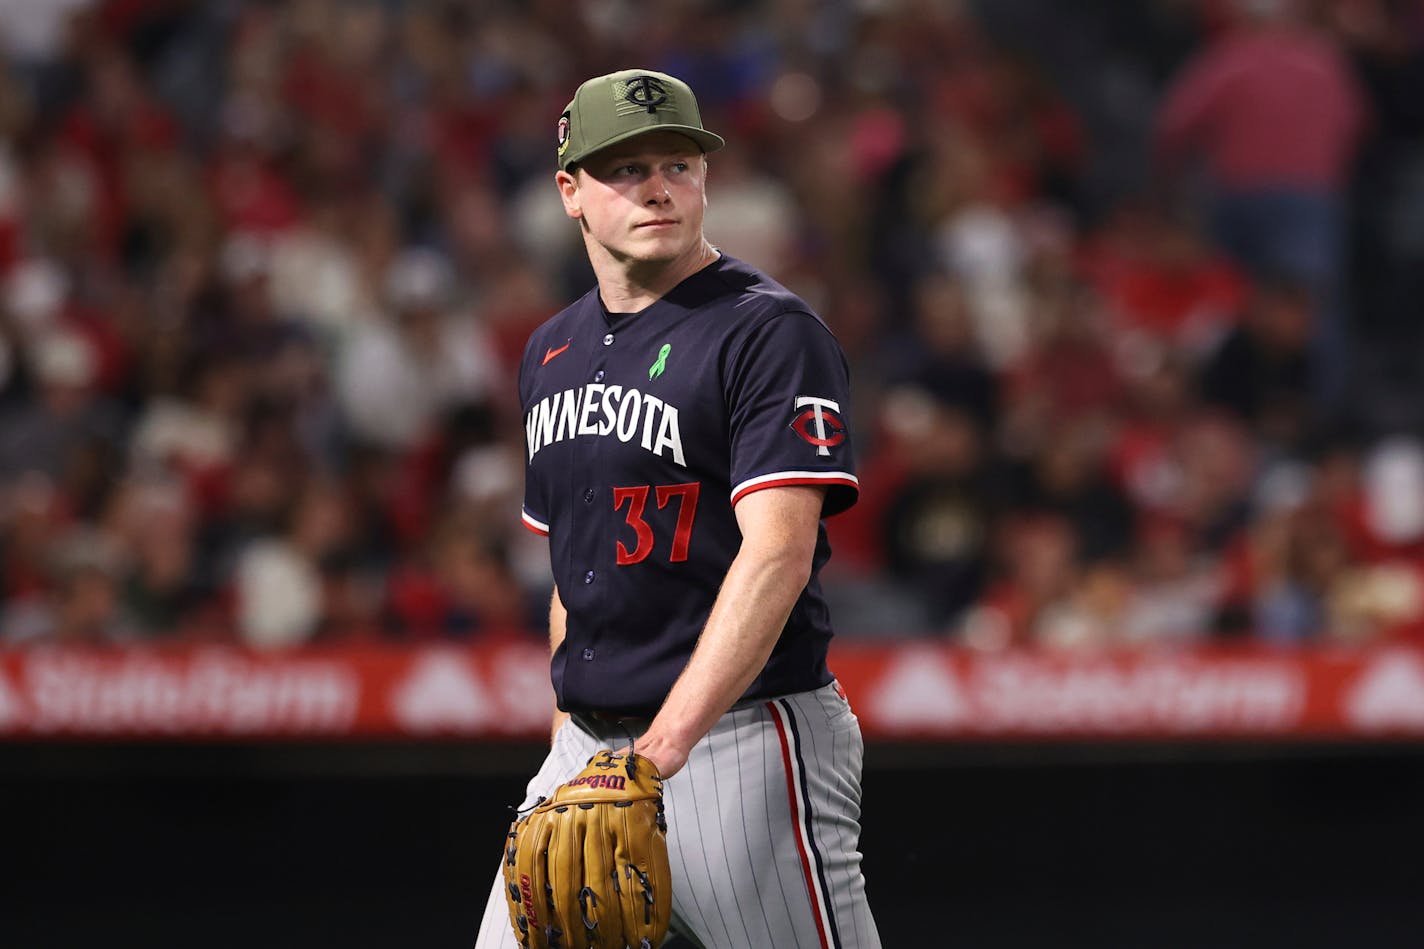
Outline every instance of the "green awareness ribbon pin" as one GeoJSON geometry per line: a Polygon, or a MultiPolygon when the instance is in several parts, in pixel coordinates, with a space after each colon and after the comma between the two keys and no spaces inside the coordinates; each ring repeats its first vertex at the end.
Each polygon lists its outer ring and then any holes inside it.
{"type": "Polygon", "coordinates": [[[650,381],[663,373],[666,367],[666,361],[671,349],[670,344],[664,343],[660,349],[657,359],[652,365],[649,370],[649,379],[650,381]]]}

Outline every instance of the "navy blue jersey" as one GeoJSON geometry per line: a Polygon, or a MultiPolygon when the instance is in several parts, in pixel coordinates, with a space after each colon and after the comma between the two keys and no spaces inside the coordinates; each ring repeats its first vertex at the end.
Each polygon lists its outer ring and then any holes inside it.
{"type": "MultiPolygon", "coordinates": [[[[549,539],[554,577],[568,616],[566,638],[552,659],[552,679],[561,710],[607,710],[642,716],[656,713],[690,656],[742,539],[733,506],[750,492],[780,485],[825,485],[824,517],[853,505],[858,493],[849,428],[848,372],[843,353],[829,330],[804,301],[759,271],[725,255],[637,314],[608,314],[595,289],[541,326],[529,339],[519,372],[527,461],[523,522],[549,539]]],[[[765,667],[743,697],[759,698],[811,690],[831,681],[825,658],[832,629],[817,575],[831,553],[821,524],[811,575],[765,667]]]]}

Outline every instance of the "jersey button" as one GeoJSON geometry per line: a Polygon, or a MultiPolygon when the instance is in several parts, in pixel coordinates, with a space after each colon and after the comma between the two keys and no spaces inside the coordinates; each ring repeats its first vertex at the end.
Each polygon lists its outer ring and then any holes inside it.
{"type": "Polygon", "coordinates": [[[594,571],[590,570],[584,576],[584,584],[590,584],[594,581],[595,575],[594,571]]]}
{"type": "Polygon", "coordinates": [[[594,650],[591,648],[585,648],[582,653],[582,658],[585,660],[593,660],[594,656],[594,650]]]}
{"type": "Polygon", "coordinates": [[[598,370],[594,376],[594,382],[600,382],[604,379],[605,375],[605,370],[598,370]]]}
{"type": "Polygon", "coordinates": [[[586,503],[592,503],[595,497],[595,489],[589,488],[584,493],[584,499],[586,503]]]}
{"type": "Polygon", "coordinates": [[[615,338],[613,333],[607,333],[603,339],[603,344],[606,346],[611,345],[614,341],[615,338]]]}

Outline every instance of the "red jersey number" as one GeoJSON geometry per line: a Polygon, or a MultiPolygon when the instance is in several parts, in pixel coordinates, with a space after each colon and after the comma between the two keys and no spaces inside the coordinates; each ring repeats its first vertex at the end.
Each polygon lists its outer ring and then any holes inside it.
{"type": "Polygon", "coordinates": [[[626,523],[633,529],[637,545],[630,551],[621,539],[617,543],[617,565],[635,564],[644,560],[652,553],[655,541],[653,530],[643,517],[649,493],[653,491],[658,509],[664,509],[674,497],[679,499],[678,515],[668,562],[682,562],[687,560],[701,483],[674,484],[674,485],[615,487],[613,491],[614,509],[619,512],[627,502],[626,523]]]}

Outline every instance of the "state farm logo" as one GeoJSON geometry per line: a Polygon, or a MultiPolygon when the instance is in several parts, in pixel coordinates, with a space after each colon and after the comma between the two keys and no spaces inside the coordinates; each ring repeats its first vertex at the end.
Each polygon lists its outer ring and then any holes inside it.
{"type": "Polygon", "coordinates": [[[38,733],[94,733],[98,734],[204,732],[230,734],[346,732],[356,723],[361,697],[361,678],[349,664],[326,659],[255,655],[216,647],[181,656],[135,647],[124,652],[38,649],[25,653],[15,677],[26,729],[38,733]]]}
{"type": "Polygon", "coordinates": [[[937,651],[910,648],[900,655],[889,668],[875,690],[868,696],[867,711],[882,725],[888,728],[913,730],[917,727],[961,725],[972,717],[972,710],[955,672],[937,651]]]}
{"type": "Polygon", "coordinates": [[[24,708],[18,695],[12,688],[4,671],[0,668],[0,733],[20,726],[24,716],[24,708]]]}
{"type": "Polygon", "coordinates": [[[394,691],[391,702],[392,713],[398,725],[407,730],[417,732],[452,730],[460,731],[478,729],[489,719],[492,703],[483,686],[473,673],[467,660],[461,655],[450,652],[436,652],[424,655],[416,661],[407,677],[394,691]]]}
{"type": "Polygon", "coordinates": [[[915,648],[896,657],[870,692],[864,709],[873,727],[895,732],[1013,734],[1058,734],[1201,733],[1205,732],[1272,733],[1298,727],[1304,709],[1307,683],[1299,669],[1289,664],[1253,659],[1206,661],[1130,653],[1069,660],[1060,655],[1012,652],[1000,655],[956,654],[930,648],[915,648]]]}
{"type": "Polygon", "coordinates": [[[1368,665],[1346,697],[1345,713],[1351,724],[1366,730],[1407,729],[1424,731],[1424,662],[1416,654],[1397,652],[1381,656],[1368,665]]]}

